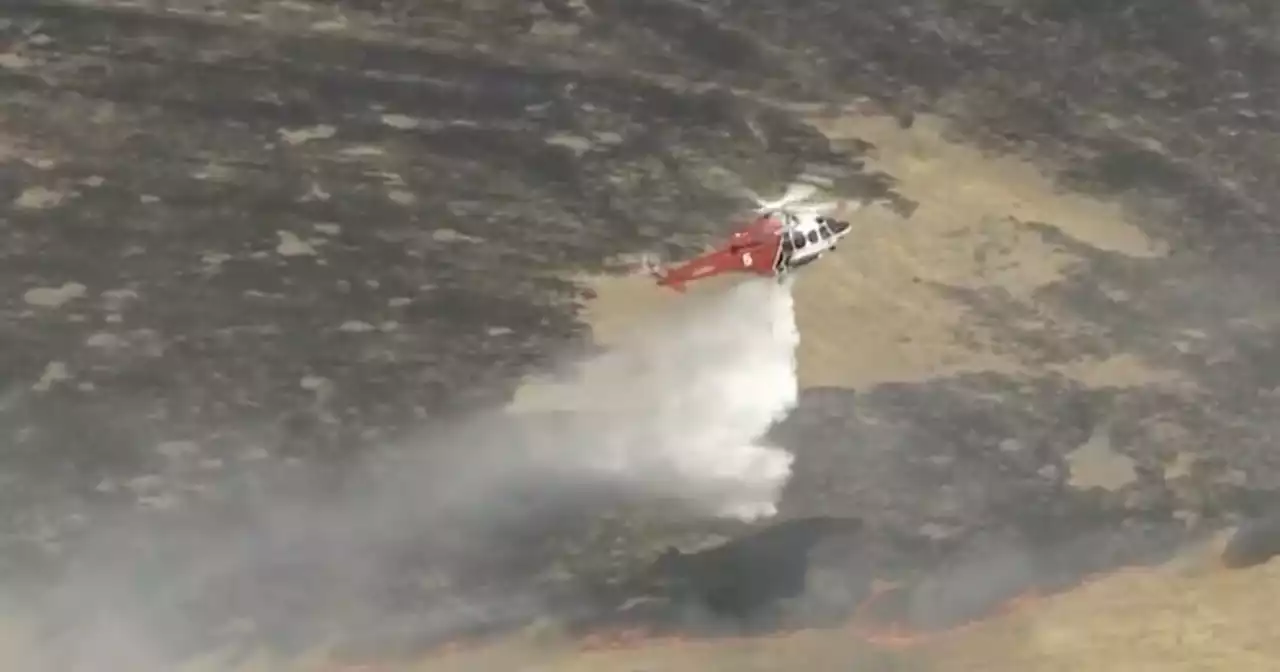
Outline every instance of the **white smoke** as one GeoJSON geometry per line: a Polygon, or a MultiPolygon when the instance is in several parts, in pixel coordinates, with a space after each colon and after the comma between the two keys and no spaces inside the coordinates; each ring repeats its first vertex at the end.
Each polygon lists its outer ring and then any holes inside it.
{"type": "Polygon", "coordinates": [[[790,474],[792,456],[784,450],[763,443],[768,430],[796,406],[798,392],[794,354],[799,341],[790,286],[767,280],[750,280],[720,292],[690,295],[675,315],[642,329],[604,354],[581,363],[577,381],[560,392],[560,405],[594,414],[599,441],[578,444],[585,454],[556,456],[576,461],[593,475],[660,496],[677,498],[693,503],[715,515],[751,519],[775,514],[777,501],[790,474]]]}
{"type": "MultiPolygon", "coordinates": [[[[558,510],[537,510],[537,501],[548,493],[562,496],[565,505],[590,507],[601,490],[641,501],[678,500],[702,514],[749,519],[771,515],[791,472],[792,455],[764,442],[771,426],[792,411],[798,398],[794,353],[798,342],[790,288],[768,280],[742,282],[722,292],[701,288],[678,301],[675,310],[631,334],[607,353],[579,362],[578,375],[562,390],[564,412],[541,424],[529,418],[505,425],[490,412],[449,432],[435,432],[371,462],[340,492],[322,488],[296,501],[287,492],[263,492],[250,525],[157,533],[145,519],[107,527],[80,551],[62,584],[31,605],[31,613],[46,613],[57,639],[30,643],[30,654],[58,658],[57,664],[41,662],[26,669],[175,669],[164,663],[190,632],[206,632],[199,609],[216,589],[232,614],[269,628],[281,624],[280,596],[308,605],[306,613],[284,614],[292,625],[329,626],[328,610],[367,614],[371,629],[401,627],[394,612],[383,619],[380,602],[393,561],[407,547],[431,553],[433,566],[465,577],[471,562],[494,565],[512,551],[509,530],[539,525],[546,516],[558,519],[558,510]],[[148,580],[164,590],[143,589],[137,579],[140,563],[156,556],[162,546],[166,562],[148,580]]],[[[514,622],[543,610],[538,591],[503,582],[499,597],[477,588],[458,588],[455,603],[432,605],[403,626],[417,635],[433,637],[491,621],[514,622]]]]}

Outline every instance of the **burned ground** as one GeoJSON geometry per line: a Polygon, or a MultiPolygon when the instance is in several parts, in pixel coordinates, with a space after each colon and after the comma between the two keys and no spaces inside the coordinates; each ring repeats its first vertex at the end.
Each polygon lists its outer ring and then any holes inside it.
{"type": "MultiPolygon", "coordinates": [[[[1280,90],[1276,10],[1267,2],[944,2],[940,0],[776,3],[587,0],[502,6],[486,2],[8,2],[0,22],[0,185],[4,306],[0,372],[4,376],[0,559],[7,572],[55,578],[86,544],[127,517],[119,554],[141,553],[136,578],[179,585],[152,610],[157,622],[201,604],[212,632],[246,612],[261,620],[253,637],[301,646],[333,620],[360,637],[443,635],[412,615],[447,590],[421,577],[463,564],[477,576],[449,575],[499,593],[536,585],[538,596],[614,584],[642,569],[674,539],[734,533],[739,526],[663,519],[596,493],[568,493],[543,507],[519,507],[476,541],[494,566],[474,568],[474,547],[423,554],[421,537],[302,530],[326,539],[261,570],[271,577],[188,578],[155,531],[184,553],[183,537],[256,526],[263,491],[313,490],[318,479],[346,493],[353,462],[387,444],[404,445],[428,420],[505,401],[519,379],[568,342],[589,340],[577,304],[588,288],[565,278],[610,270],[620,254],[692,252],[743,206],[737,187],[768,191],[802,172],[827,174],[840,194],[883,202],[910,227],[916,202],[899,192],[905,177],[876,170],[873,142],[835,143],[810,118],[815,110],[945,119],[960,142],[1031,158],[1068,188],[1126,204],[1170,254],[1144,259],[1107,250],[1011,210],[1005,215],[1046,244],[1081,259],[1026,303],[999,289],[934,288],[967,311],[966,326],[998,332],[1017,370],[970,372],[844,388],[809,388],[776,437],[797,454],[796,475],[781,506],[786,517],[853,516],[907,544],[871,542],[867,584],[910,559],[913,581],[944,581],[928,560],[1006,544],[1031,584],[1166,552],[1180,539],[1270,508],[1280,475],[1272,425],[1276,388],[1275,214],[1280,90]],[[1178,384],[1085,383],[1061,372],[1074,361],[1122,354],[1174,373],[1178,384]],[[1132,476],[1104,487],[1073,483],[1080,447],[1105,444],[1132,476]],[[342,574],[347,546],[393,548],[358,581],[342,574]],[[380,592],[382,613],[339,614],[347,590],[380,592]],[[1071,329],[1054,328],[1048,314],[1071,316],[1071,329]]],[[[915,612],[891,600],[885,612],[927,626],[947,610],[919,597],[915,612]]],[[[429,511],[402,514],[412,530],[438,524],[429,511]]]]}

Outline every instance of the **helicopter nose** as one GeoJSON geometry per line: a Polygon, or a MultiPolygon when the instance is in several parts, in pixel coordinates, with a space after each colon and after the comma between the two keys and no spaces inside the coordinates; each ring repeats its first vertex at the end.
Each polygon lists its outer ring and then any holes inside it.
{"type": "Polygon", "coordinates": [[[833,234],[840,235],[846,232],[850,229],[850,222],[834,219],[829,222],[829,227],[833,234]]]}

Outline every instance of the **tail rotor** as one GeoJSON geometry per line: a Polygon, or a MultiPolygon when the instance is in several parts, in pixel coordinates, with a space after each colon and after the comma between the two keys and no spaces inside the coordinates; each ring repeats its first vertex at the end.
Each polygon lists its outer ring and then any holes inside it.
{"type": "Polygon", "coordinates": [[[650,254],[644,254],[639,257],[638,262],[639,269],[645,274],[649,275],[656,278],[661,279],[665,276],[659,263],[654,255],[650,254]]]}

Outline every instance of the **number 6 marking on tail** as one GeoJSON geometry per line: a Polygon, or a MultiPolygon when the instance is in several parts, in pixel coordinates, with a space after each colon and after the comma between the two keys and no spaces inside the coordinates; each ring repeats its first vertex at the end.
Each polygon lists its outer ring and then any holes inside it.
{"type": "Polygon", "coordinates": [[[741,256],[742,263],[746,267],[750,267],[754,261],[750,252],[744,252],[741,256]]]}

